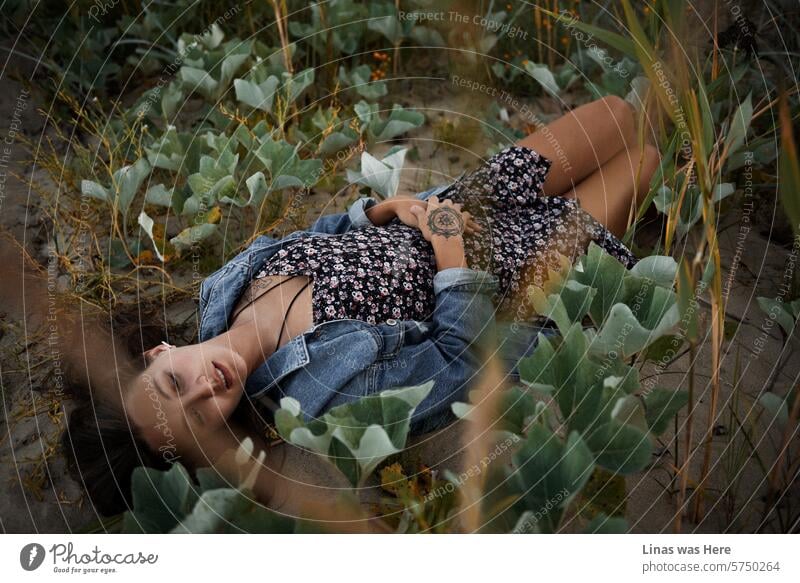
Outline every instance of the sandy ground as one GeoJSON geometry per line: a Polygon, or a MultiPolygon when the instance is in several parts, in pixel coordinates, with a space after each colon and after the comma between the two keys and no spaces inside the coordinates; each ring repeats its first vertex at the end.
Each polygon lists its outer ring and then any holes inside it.
{"type": "MultiPolygon", "coordinates": [[[[728,414],[734,386],[738,385],[740,419],[752,418],[760,409],[752,403],[768,384],[781,395],[798,380],[800,362],[784,350],[777,325],[765,331],[765,317],[754,300],[759,295],[776,297],[785,272],[788,250],[774,245],[753,229],[741,243],[738,237],[739,224],[730,213],[723,220],[734,225],[721,234],[726,280],[731,279],[728,312],[739,324],[724,347],[722,385],[713,444],[712,476],[707,516],[699,525],[684,521],[684,531],[711,532],[754,530],[759,526],[763,476],[754,463],[732,464],[731,458],[741,447],[741,435],[728,414]],[[730,495],[735,492],[735,503],[730,505],[730,495]]],[[[0,386],[3,398],[3,414],[0,423],[0,530],[7,532],[70,532],[86,528],[98,518],[82,497],[80,487],[65,474],[63,459],[54,448],[65,419],[42,314],[22,318],[7,306],[0,306],[3,321],[0,330],[0,386]]],[[[662,456],[652,471],[628,479],[627,517],[634,532],[671,532],[676,502],[666,485],[671,455],[662,456]]],[[[478,163],[475,154],[435,146],[436,131],[429,125],[414,135],[420,157],[403,176],[403,190],[413,193],[454,176],[478,163]]],[[[26,185],[10,176],[5,185],[0,212],[0,226],[12,234],[33,256],[46,265],[46,227],[26,185]]],[[[460,427],[454,427],[439,436],[419,438],[404,456],[409,466],[422,462],[435,469],[450,468],[458,472],[463,457],[460,448],[460,427]]],[[[482,105],[434,94],[419,96],[414,105],[424,109],[434,127],[441,128],[448,118],[462,136],[472,131],[469,121],[441,111],[476,112],[482,105]]],[[[285,467],[300,481],[333,488],[315,490],[315,496],[324,501],[340,484],[334,475],[309,455],[290,450],[285,467]]],[[[700,401],[694,427],[705,427],[710,405],[710,386],[707,367],[710,357],[707,341],[698,351],[695,391],[700,401]]],[[[6,77],[0,80],[0,137],[6,137],[22,86],[6,77]]],[[[32,174],[44,184],[49,184],[43,171],[36,168],[18,140],[13,140],[9,170],[27,178],[32,174]]],[[[689,355],[684,355],[658,378],[658,386],[686,388],[688,381],[689,355]]],[[[30,99],[22,113],[21,132],[36,141],[41,137],[42,121],[30,99]]],[[[754,434],[763,437],[757,446],[770,459],[778,437],[761,429],[754,434]]],[[[692,476],[698,475],[700,455],[695,458],[692,476]]],[[[669,431],[661,440],[665,446],[672,435],[669,431]]],[[[702,316],[708,318],[707,306],[700,306],[702,316]]],[[[695,430],[695,443],[702,437],[695,430]]]]}

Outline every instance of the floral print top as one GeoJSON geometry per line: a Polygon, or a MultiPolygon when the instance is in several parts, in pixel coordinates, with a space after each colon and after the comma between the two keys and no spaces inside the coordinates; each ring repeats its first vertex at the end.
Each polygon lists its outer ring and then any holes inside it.
{"type": "MultiPolygon", "coordinates": [[[[577,200],[543,195],[541,188],[552,162],[529,148],[512,146],[491,157],[477,170],[464,176],[439,195],[439,201],[448,198],[463,206],[483,228],[479,233],[464,235],[466,259],[470,267],[491,272],[498,277],[499,284],[495,299],[499,315],[535,319],[536,315],[528,305],[526,291],[530,285],[542,285],[550,268],[558,268],[561,255],[573,261],[593,240],[630,269],[637,259],[613,234],[581,208],[577,200]]],[[[304,237],[292,240],[266,261],[256,277],[271,275],[306,275],[312,280],[313,319],[315,324],[334,319],[357,319],[376,324],[392,319],[428,321],[435,306],[433,279],[436,272],[433,250],[417,228],[406,226],[396,219],[387,225],[370,227],[322,237],[304,237]]]]}
{"type": "Polygon", "coordinates": [[[371,227],[323,237],[304,237],[290,241],[267,261],[256,277],[271,275],[306,275],[312,279],[312,302],[314,323],[343,318],[358,319],[374,324],[391,319],[407,319],[424,320],[430,317],[434,299],[432,281],[436,271],[434,257],[430,246],[417,229],[401,224],[392,224],[382,227],[371,227]]]}

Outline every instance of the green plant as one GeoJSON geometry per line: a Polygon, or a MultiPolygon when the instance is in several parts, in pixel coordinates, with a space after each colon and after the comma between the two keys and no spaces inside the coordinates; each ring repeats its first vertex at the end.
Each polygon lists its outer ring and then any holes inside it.
{"type": "Polygon", "coordinates": [[[299,403],[289,397],[281,399],[281,408],[276,413],[276,426],[281,436],[288,442],[322,455],[344,474],[352,486],[357,487],[388,457],[399,452],[406,444],[411,418],[416,408],[433,388],[433,381],[417,387],[386,390],[376,395],[363,398],[351,404],[335,407],[320,417],[307,423],[303,419],[299,403]]]}
{"type": "Polygon", "coordinates": [[[404,165],[407,148],[393,148],[382,160],[378,160],[365,151],[361,156],[361,169],[357,171],[347,170],[347,178],[350,183],[364,185],[384,198],[394,196],[398,190],[401,172],[404,165]]]}
{"type": "MultiPolygon", "coordinates": [[[[512,523],[516,531],[557,532],[569,505],[581,491],[596,467],[621,475],[639,472],[650,465],[654,440],[687,401],[687,392],[656,388],[643,392],[637,369],[629,363],[678,323],[675,293],[671,290],[677,267],[670,257],[651,256],[629,271],[594,244],[562,281],[546,291],[533,287],[531,300],[538,312],[555,320],[561,334],[552,340],[541,334],[534,353],[518,365],[525,390],[517,388],[502,395],[497,404],[499,420],[495,429],[527,434],[524,445],[515,453],[513,466],[500,466],[504,476],[493,478],[504,490],[503,498],[517,501],[496,516],[486,516],[487,522],[507,528],[512,523]],[[585,329],[580,322],[589,317],[596,328],[585,329]]],[[[471,419],[475,405],[455,404],[452,409],[460,418],[471,419]]],[[[620,527],[619,520],[609,523],[620,527]]]]}
{"type": "MultiPolygon", "coordinates": [[[[182,57],[177,79],[144,93],[126,116],[136,120],[148,119],[155,125],[142,139],[145,157],[110,172],[110,187],[101,180],[82,179],[81,193],[108,202],[113,214],[122,213],[121,232],[126,229],[128,213],[143,186],[147,186],[138,214],[138,223],[150,240],[157,258],[164,262],[198,244],[216,232],[222,204],[255,211],[266,225],[281,217],[282,191],[308,189],[324,177],[323,160],[311,157],[316,153],[329,156],[362,140],[371,143],[393,139],[423,124],[424,116],[395,104],[384,118],[378,104],[361,100],[353,106],[354,117],[349,125],[340,121],[338,110],[317,108],[311,120],[312,133],[306,133],[305,115],[288,113],[312,86],[315,76],[313,68],[292,74],[270,49],[257,41],[224,40],[222,29],[214,23],[206,35],[182,34],[177,41],[177,53],[182,57]],[[183,220],[187,226],[167,240],[153,209],[161,208],[183,220]],[[199,127],[181,111],[181,102],[194,94],[202,99],[206,120],[199,127]],[[234,94],[238,103],[252,109],[255,115],[248,118],[221,115],[234,94]],[[298,143],[286,141],[289,133],[298,143]],[[239,194],[244,185],[247,196],[239,194]]],[[[395,193],[397,173],[390,173],[390,186],[375,182],[366,166],[352,181],[374,187],[384,197],[395,193]]],[[[374,82],[363,85],[364,68],[356,68],[345,78],[357,84],[361,94],[379,97],[385,94],[374,82]]],[[[402,155],[393,159],[402,167],[402,155]]]]}
{"type": "MultiPolygon", "coordinates": [[[[124,515],[121,528],[124,533],[233,533],[241,532],[282,533],[296,532],[300,523],[271,511],[256,501],[251,490],[252,478],[240,475],[239,486],[231,484],[211,468],[201,468],[196,471],[196,483],[180,463],[176,462],[169,471],[160,471],[147,468],[136,468],[132,478],[133,509],[124,515]]],[[[253,451],[252,441],[245,441],[236,453],[237,462],[250,457],[253,451]]],[[[263,462],[263,454],[258,462],[263,462]]]]}

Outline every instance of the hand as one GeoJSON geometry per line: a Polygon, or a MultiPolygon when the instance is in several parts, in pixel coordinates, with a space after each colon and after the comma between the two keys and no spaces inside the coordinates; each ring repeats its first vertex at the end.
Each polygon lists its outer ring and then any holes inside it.
{"type": "MultiPolygon", "coordinates": [[[[417,206],[424,210],[428,208],[428,201],[418,199],[418,198],[402,196],[396,196],[380,202],[372,208],[367,210],[367,217],[375,225],[379,226],[388,224],[391,220],[396,218],[406,226],[419,228],[419,223],[416,216],[411,209],[417,206]]],[[[465,232],[471,234],[478,232],[482,228],[470,217],[467,221],[465,232]]]]}
{"type": "Polygon", "coordinates": [[[450,200],[439,201],[437,197],[432,196],[428,199],[428,203],[425,209],[418,205],[412,206],[410,210],[417,218],[418,227],[426,240],[430,242],[433,248],[436,264],[439,271],[454,267],[467,267],[464,247],[463,234],[467,230],[470,219],[469,213],[461,211],[461,205],[454,203],[450,200]]]}
{"type": "Polygon", "coordinates": [[[427,201],[421,200],[410,197],[395,196],[388,201],[393,205],[393,210],[395,217],[401,221],[405,225],[413,227],[418,227],[418,223],[417,216],[411,210],[413,206],[419,206],[425,210],[427,207],[427,201]]]}
{"type": "Polygon", "coordinates": [[[432,242],[437,239],[461,238],[464,233],[473,233],[482,229],[474,220],[469,213],[461,210],[461,204],[455,203],[448,199],[440,202],[437,197],[433,196],[428,199],[425,207],[418,203],[411,206],[409,211],[416,219],[417,226],[427,241],[432,242]]]}

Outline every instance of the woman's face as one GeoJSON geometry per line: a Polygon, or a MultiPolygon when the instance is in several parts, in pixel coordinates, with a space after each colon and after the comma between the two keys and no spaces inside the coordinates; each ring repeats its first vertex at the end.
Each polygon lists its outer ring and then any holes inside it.
{"type": "Polygon", "coordinates": [[[127,417],[140,429],[144,438],[152,448],[164,452],[170,449],[179,450],[198,442],[202,437],[223,428],[242,397],[248,369],[241,355],[226,347],[211,342],[177,348],[161,345],[147,352],[146,356],[151,363],[130,385],[124,399],[127,417]]]}

